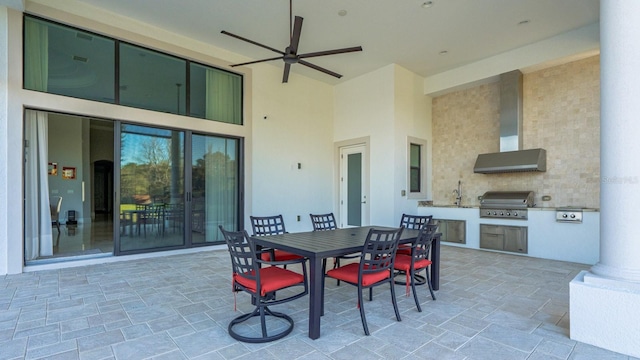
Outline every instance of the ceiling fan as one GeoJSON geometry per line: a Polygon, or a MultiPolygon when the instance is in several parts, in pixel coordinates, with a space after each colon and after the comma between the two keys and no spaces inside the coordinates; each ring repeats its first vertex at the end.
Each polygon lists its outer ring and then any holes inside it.
{"type": "Polygon", "coordinates": [[[299,16],[295,16],[295,22],[293,22],[292,7],[292,0],[290,0],[290,43],[283,52],[279,50],[271,47],[228,32],[223,30],[221,33],[238,39],[267,49],[282,55],[280,56],[230,65],[232,67],[240,66],[281,59],[283,60],[285,64],[282,82],[287,84],[291,65],[297,63],[322,72],[340,79],[342,75],[337,73],[310,63],[303,59],[315,57],[338,54],[351,52],[362,51],[362,47],[360,46],[301,54],[297,54],[302,26],[303,18],[299,16]]]}

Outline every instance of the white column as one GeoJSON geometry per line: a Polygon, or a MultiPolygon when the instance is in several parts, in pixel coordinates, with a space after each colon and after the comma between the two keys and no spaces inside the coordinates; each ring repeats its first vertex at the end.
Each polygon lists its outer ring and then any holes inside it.
{"type": "Polygon", "coordinates": [[[638,215],[640,211],[640,20],[640,1],[602,0],[601,5],[601,149],[601,229],[600,262],[591,269],[593,273],[602,276],[640,282],[640,233],[638,229],[638,215]]]}
{"type": "Polygon", "coordinates": [[[632,356],[639,357],[638,335],[640,331],[640,251],[640,233],[637,229],[637,217],[640,212],[640,41],[640,1],[616,0],[600,0],[601,81],[601,138],[600,249],[600,261],[587,272],[580,273],[570,284],[570,333],[572,339],[632,356]]]}

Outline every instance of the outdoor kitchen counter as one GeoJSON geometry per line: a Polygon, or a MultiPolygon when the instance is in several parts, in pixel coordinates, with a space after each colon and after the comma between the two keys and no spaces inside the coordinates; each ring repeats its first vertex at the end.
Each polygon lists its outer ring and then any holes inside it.
{"type": "Polygon", "coordinates": [[[592,265],[599,261],[599,235],[600,229],[599,224],[600,214],[598,209],[584,209],[582,223],[564,223],[556,221],[556,208],[535,207],[528,209],[528,220],[480,218],[478,206],[470,207],[436,206],[417,206],[417,215],[432,215],[434,219],[462,220],[466,222],[466,244],[461,244],[442,242],[442,245],[464,247],[474,249],[480,249],[480,224],[515,226],[527,227],[528,237],[528,252],[525,256],[574,262],[592,265]]]}

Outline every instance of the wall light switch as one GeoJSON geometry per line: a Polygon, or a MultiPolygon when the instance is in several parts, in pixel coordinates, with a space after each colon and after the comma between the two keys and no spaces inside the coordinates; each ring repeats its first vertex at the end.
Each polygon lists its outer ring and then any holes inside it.
{"type": "Polygon", "coordinates": [[[300,169],[301,169],[301,163],[297,163],[297,168],[300,169]]]}
{"type": "Polygon", "coordinates": [[[298,222],[301,221],[301,216],[299,215],[297,215],[297,220],[298,222]]]}
{"type": "Polygon", "coordinates": [[[401,190],[401,196],[406,196],[406,190],[401,190]]]}

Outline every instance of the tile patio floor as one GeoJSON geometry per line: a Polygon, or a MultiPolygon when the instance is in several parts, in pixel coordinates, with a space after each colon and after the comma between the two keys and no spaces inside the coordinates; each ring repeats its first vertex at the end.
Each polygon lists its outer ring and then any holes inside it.
{"type": "MultiPolygon", "coordinates": [[[[307,336],[307,297],[273,308],[290,314],[297,323],[291,335],[279,341],[265,344],[247,344],[234,341],[225,331],[229,320],[240,313],[234,311],[234,297],[231,292],[229,258],[226,251],[213,251],[12,275],[0,277],[0,359],[335,359],[632,359],[629,357],[570,340],[568,336],[569,282],[585,265],[443,246],[440,290],[436,292],[437,300],[432,302],[425,287],[419,288],[423,312],[417,312],[412,297],[405,297],[404,286],[395,287],[403,322],[396,322],[386,286],[376,289],[373,301],[364,303],[372,336],[364,335],[357,308],[355,288],[346,284],[337,288],[334,281],[327,281],[325,316],[322,320],[322,337],[311,341],[307,336]]],[[[251,310],[249,296],[237,294],[237,310],[251,310]]]]}

